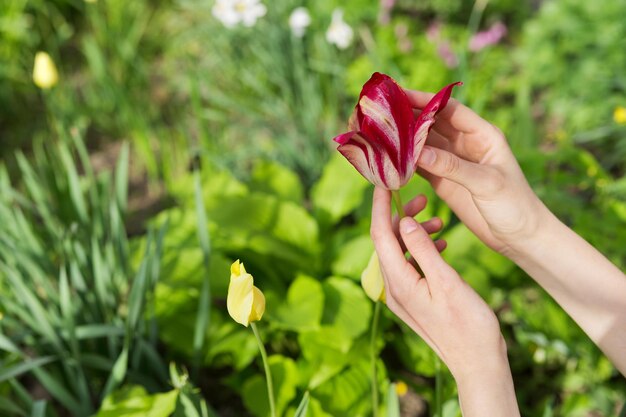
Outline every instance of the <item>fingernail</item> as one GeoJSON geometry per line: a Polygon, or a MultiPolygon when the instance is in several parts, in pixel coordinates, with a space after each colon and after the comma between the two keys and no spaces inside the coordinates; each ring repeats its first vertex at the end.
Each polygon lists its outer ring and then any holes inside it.
{"type": "Polygon", "coordinates": [[[425,146],[422,150],[421,154],[418,161],[421,165],[431,165],[435,162],[436,158],[436,153],[430,149],[426,147],[425,146]]]}
{"type": "Polygon", "coordinates": [[[403,234],[409,234],[411,233],[417,229],[417,224],[415,220],[410,217],[406,217],[401,220],[400,224],[400,228],[403,234]]]}

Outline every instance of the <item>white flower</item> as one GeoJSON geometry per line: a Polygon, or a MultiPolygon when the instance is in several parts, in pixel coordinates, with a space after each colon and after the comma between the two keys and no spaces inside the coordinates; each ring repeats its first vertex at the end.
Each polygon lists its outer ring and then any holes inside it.
{"type": "Polygon", "coordinates": [[[289,18],[289,25],[295,37],[303,37],[307,27],[311,24],[311,18],[309,13],[305,7],[299,7],[294,9],[289,18]]]}
{"type": "Polygon", "coordinates": [[[259,1],[261,0],[217,0],[212,9],[213,16],[222,22],[226,27],[231,28],[241,23],[247,27],[252,27],[260,17],[263,17],[267,11],[266,6],[259,1]]]}
{"type": "Polygon", "coordinates": [[[346,49],[352,41],[353,35],[353,30],[343,19],[343,11],[340,9],[336,9],[333,13],[331,23],[326,33],[326,38],[328,42],[335,45],[340,49],[346,49]]]}

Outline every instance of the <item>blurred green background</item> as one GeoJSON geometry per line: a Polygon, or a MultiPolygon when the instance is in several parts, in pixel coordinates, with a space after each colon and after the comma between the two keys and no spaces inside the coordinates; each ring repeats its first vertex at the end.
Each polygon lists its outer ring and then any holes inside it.
{"type": "MultiPolygon", "coordinates": [[[[7,0],[0,2],[0,416],[268,416],[264,382],[253,334],[231,320],[225,306],[229,264],[240,258],[267,296],[267,313],[259,325],[270,355],[280,415],[292,416],[304,391],[311,392],[309,416],[371,416],[368,339],[373,306],[358,284],[372,250],[368,232],[372,188],[334,150],[331,138],[342,131],[362,85],[375,70],[390,74],[406,87],[434,92],[451,81],[465,81],[454,96],[503,129],[533,188],[556,214],[623,269],[626,265],[626,1],[421,0],[270,1],[156,0],[7,0]],[[51,88],[39,88],[32,78],[36,52],[48,53],[59,76],[51,88]],[[296,7],[306,7],[311,24],[298,27],[291,15],[296,7]]],[[[447,225],[441,235],[449,242],[445,257],[495,309],[506,337],[520,406],[523,416],[625,416],[626,382],[558,305],[513,264],[482,246],[433,194],[425,181],[415,178],[403,192],[405,199],[422,192],[432,201],[420,218],[439,215],[447,225]]],[[[402,416],[434,416],[435,357],[425,344],[387,311],[377,340],[379,387],[384,394],[392,382],[406,382],[409,391],[400,393],[402,416]]],[[[445,373],[443,417],[460,416],[453,378],[445,373]]]]}

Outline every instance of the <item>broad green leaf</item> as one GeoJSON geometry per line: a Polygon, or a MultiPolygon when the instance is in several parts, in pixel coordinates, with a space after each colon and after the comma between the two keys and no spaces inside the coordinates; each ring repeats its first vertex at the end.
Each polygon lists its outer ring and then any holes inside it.
{"type": "Polygon", "coordinates": [[[362,203],[364,190],[370,185],[347,160],[336,152],[330,159],[323,171],[320,180],[314,185],[311,196],[313,205],[323,223],[334,224],[339,220],[357,208],[362,203]]]}
{"type": "Polygon", "coordinates": [[[319,328],[324,306],[324,292],[320,283],[316,279],[303,275],[298,275],[288,290],[286,299],[280,300],[269,292],[266,294],[267,302],[266,300],[267,315],[272,321],[273,325],[281,328],[299,331],[311,330],[319,328]]]}
{"type": "MultiPolygon", "coordinates": [[[[297,385],[299,381],[297,369],[293,359],[277,355],[274,355],[268,358],[271,372],[274,389],[277,415],[282,415],[288,404],[295,398],[297,385]]],[[[264,375],[258,374],[247,380],[244,384],[242,392],[242,398],[247,409],[253,412],[255,416],[262,417],[269,417],[269,404],[266,380],[264,375]]]]}
{"type": "Polygon", "coordinates": [[[308,388],[314,389],[341,371],[350,360],[348,353],[352,345],[352,340],[344,336],[338,328],[325,326],[317,330],[312,331],[300,332],[298,336],[298,341],[302,351],[303,360],[298,363],[302,379],[307,381],[308,388]]]}
{"type": "Polygon", "coordinates": [[[164,393],[152,394],[148,394],[144,388],[140,386],[127,386],[117,391],[112,393],[105,398],[99,411],[94,417],[168,417],[174,412],[179,395],[179,390],[174,390],[164,393]]]}
{"type": "Polygon", "coordinates": [[[338,329],[341,336],[349,340],[354,339],[358,337],[369,329],[372,312],[372,304],[365,294],[361,287],[350,280],[338,277],[331,277],[324,281],[323,286],[325,302],[324,308],[324,312],[321,323],[325,326],[331,326],[338,329]]]}
{"type": "Polygon", "coordinates": [[[361,274],[366,267],[374,249],[372,241],[369,235],[360,235],[344,244],[340,248],[331,266],[333,274],[341,276],[346,276],[359,281],[361,274]]]}
{"type": "Polygon", "coordinates": [[[371,411],[370,388],[370,364],[369,359],[363,357],[363,360],[356,361],[339,374],[312,391],[312,395],[319,399],[323,408],[335,417],[351,417],[363,415],[371,411]]]}
{"type": "Polygon", "coordinates": [[[283,166],[275,162],[262,160],[257,162],[253,168],[250,189],[256,192],[262,192],[276,195],[282,199],[299,203],[303,200],[303,192],[302,185],[298,176],[294,172],[283,166]]]}

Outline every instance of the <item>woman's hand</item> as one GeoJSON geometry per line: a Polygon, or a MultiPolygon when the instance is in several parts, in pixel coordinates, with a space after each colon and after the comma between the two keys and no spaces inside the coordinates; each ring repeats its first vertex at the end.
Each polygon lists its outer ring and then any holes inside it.
{"type": "Polygon", "coordinates": [[[421,276],[406,258],[402,246],[394,232],[390,207],[391,199],[389,191],[378,188],[374,192],[371,232],[385,282],[385,298],[388,307],[427,342],[448,367],[457,381],[464,416],[514,416],[518,413],[506,351],[506,346],[495,314],[469,285],[442,259],[436,246],[423,226],[410,217],[402,218],[399,223],[399,233],[402,241],[408,251],[424,271],[425,277],[421,276]]]}
{"type": "MultiPolygon", "coordinates": [[[[447,203],[466,226],[491,248],[501,253],[509,254],[516,244],[534,235],[548,211],[532,190],[525,178],[501,131],[456,100],[451,99],[445,109],[439,114],[418,162],[420,174],[427,178],[439,196],[447,203]]],[[[429,93],[405,90],[415,108],[418,112],[433,95],[429,93]]]]}

